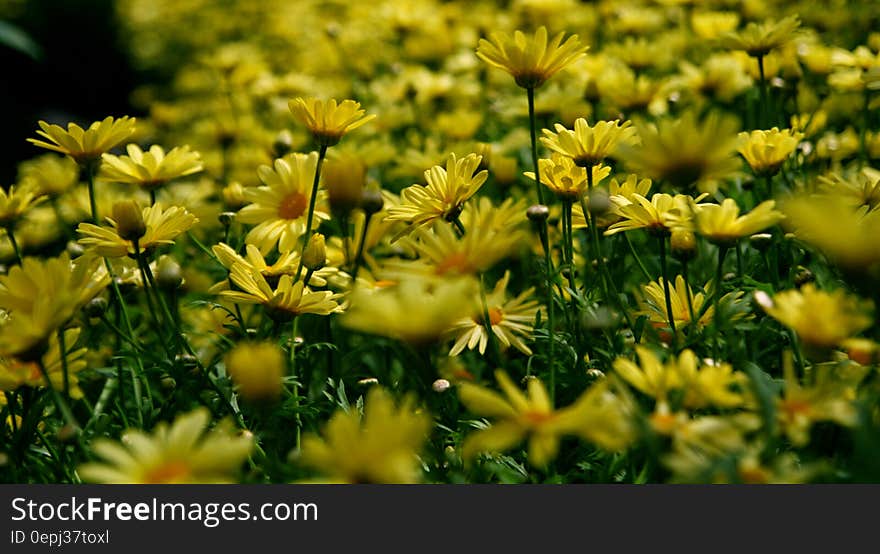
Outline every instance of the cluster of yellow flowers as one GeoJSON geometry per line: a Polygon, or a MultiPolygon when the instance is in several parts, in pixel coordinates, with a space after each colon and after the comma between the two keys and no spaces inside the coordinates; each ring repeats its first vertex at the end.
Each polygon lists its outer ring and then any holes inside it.
{"type": "Polygon", "coordinates": [[[20,164],[18,181],[0,194],[0,386],[3,421],[0,467],[14,467],[12,479],[147,483],[309,481],[388,483],[514,481],[800,482],[815,479],[876,479],[880,468],[851,461],[880,451],[880,394],[873,382],[880,332],[872,313],[880,272],[880,171],[870,166],[880,158],[876,92],[880,87],[880,36],[854,23],[871,2],[854,2],[841,22],[804,3],[676,1],[472,3],[429,0],[380,0],[346,5],[303,2],[160,3],[120,0],[118,8],[133,63],[175,75],[168,85],[145,84],[131,99],[143,117],[109,117],[86,126],[38,121],[33,145],[48,152],[20,164]]]}

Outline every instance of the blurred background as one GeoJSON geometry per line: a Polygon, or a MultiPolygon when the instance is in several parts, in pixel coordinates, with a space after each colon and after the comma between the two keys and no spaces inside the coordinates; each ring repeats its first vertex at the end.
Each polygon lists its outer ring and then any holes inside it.
{"type": "Polygon", "coordinates": [[[0,66],[4,75],[0,80],[0,108],[3,124],[0,141],[0,184],[5,187],[14,182],[17,163],[40,153],[24,139],[33,136],[39,119],[62,124],[71,121],[86,123],[111,115],[141,115],[129,104],[130,92],[144,76],[136,74],[128,60],[116,13],[114,0],[0,0],[0,66]]]}

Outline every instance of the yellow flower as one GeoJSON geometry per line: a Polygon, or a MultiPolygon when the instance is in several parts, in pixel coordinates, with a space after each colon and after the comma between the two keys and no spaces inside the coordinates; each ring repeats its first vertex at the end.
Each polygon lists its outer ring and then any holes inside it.
{"type": "Polygon", "coordinates": [[[19,167],[19,183],[32,187],[37,195],[46,195],[53,198],[60,196],[69,190],[78,183],[80,170],[76,163],[68,157],[48,153],[22,163],[19,167]]]}
{"type": "Polygon", "coordinates": [[[484,170],[474,173],[479,167],[482,157],[472,153],[460,159],[453,153],[447,159],[446,168],[436,165],[424,173],[427,186],[413,185],[402,191],[400,204],[389,209],[386,221],[404,221],[410,223],[412,229],[425,225],[439,219],[452,222],[461,214],[465,202],[477,192],[488,177],[488,171],[484,170]]]}
{"type": "Polygon", "coordinates": [[[316,470],[331,482],[344,483],[409,484],[421,481],[421,470],[417,456],[427,438],[431,425],[431,420],[427,413],[416,410],[414,396],[407,396],[397,407],[390,394],[380,387],[372,387],[366,395],[363,417],[356,411],[337,411],[326,424],[321,436],[310,434],[303,437],[301,452],[297,458],[299,462],[316,470]]]}
{"type": "Polygon", "coordinates": [[[289,102],[289,107],[295,118],[307,128],[317,143],[323,147],[332,146],[338,143],[344,135],[374,119],[376,115],[365,115],[365,111],[360,108],[360,103],[348,99],[339,103],[334,99],[324,101],[314,98],[297,98],[289,102]]]}
{"type": "Polygon", "coordinates": [[[86,130],[74,123],[69,123],[67,130],[57,125],[51,125],[42,120],[38,122],[41,129],[35,132],[50,142],[38,139],[29,138],[28,141],[37,146],[68,155],[81,165],[88,164],[99,160],[102,155],[127,139],[134,133],[136,120],[126,116],[115,120],[109,116],[102,121],[92,123],[86,130]]]}
{"type": "Polygon", "coordinates": [[[235,481],[234,477],[253,448],[253,439],[249,433],[237,435],[231,427],[224,422],[209,430],[210,415],[207,409],[199,408],[191,412],[178,416],[170,426],[166,422],[159,423],[150,435],[139,429],[129,429],[122,435],[121,442],[98,438],[92,444],[93,453],[106,461],[82,464],[77,470],[82,479],[88,482],[108,484],[195,484],[230,483],[235,481]]]}
{"type": "Polygon", "coordinates": [[[830,195],[806,195],[796,196],[785,200],[781,207],[786,216],[783,225],[794,232],[797,238],[820,250],[834,262],[849,271],[861,273],[875,270],[880,262],[880,243],[877,239],[880,234],[880,210],[874,210],[864,213],[864,209],[858,211],[853,208],[851,199],[839,193],[830,195]]]}
{"type": "Polygon", "coordinates": [[[517,30],[513,35],[498,33],[491,34],[491,40],[480,39],[476,55],[492,66],[502,69],[513,76],[517,85],[524,88],[538,88],[557,72],[584,56],[587,47],[581,46],[578,35],[572,35],[563,42],[564,33],[559,33],[548,44],[548,35],[546,27],[540,26],[533,37],[528,36],[517,30]]]}
{"type": "Polygon", "coordinates": [[[735,30],[740,20],[740,15],[734,12],[716,11],[709,11],[707,12],[693,12],[691,19],[691,27],[696,35],[703,39],[713,39],[717,38],[723,34],[735,30]]]}
{"type": "Polygon", "coordinates": [[[806,446],[809,442],[809,433],[814,422],[831,421],[843,426],[854,426],[857,421],[857,411],[853,403],[852,387],[843,382],[837,380],[827,366],[814,366],[815,376],[811,385],[803,385],[797,380],[790,354],[786,357],[783,367],[785,383],[783,396],[777,399],[776,406],[778,420],[790,441],[796,446],[806,446]]]}
{"type": "Polygon", "coordinates": [[[605,231],[605,235],[612,235],[619,232],[643,228],[654,234],[665,235],[677,230],[691,230],[693,225],[691,203],[697,204],[708,195],[702,194],[695,199],[685,195],[677,195],[673,196],[665,193],[657,193],[653,195],[650,201],[639,193],[634,193],[628,198],[618,194],[612,197],[612,211],[622,219],[612,225],[605,231]]]}
{"type": "Polygon", "coordinates": [[[436,340],[456,321],[476,314],[477,306],[474,301],[478,293],[478,285],[472,277],[465,277],[439,280],[413,276],[393,285],[372,290],[357,286],[352,293],[350,306],[341,319],[343,325],[362,332],[385,336],[415,344],[425,344],[436,340]]]}
{"type": "Polygon", "coordinates": [[[566,408],[555,410],[543,383],[535,377],[529,378],[526,394],[519,390],[504,371],[498,369],[494,375],[504,395],[465,381],[458,386],[462,403],[473,413],[496,419],[492,425],[468,435],[462,444],[462,455],[467,461],[480,452],[497,452],[509,450],[528,438],[528,461],[534,466],[543,467],[556,456],[561,436],[581,436],[608,450],[622,450],[631,442],[633,433],[624,405],[602,384],[587,389],[578,400],[566,408]]]}
{"type": "Polygon", "coordinates": [[[793,15],[777,21],[771,20],[760,22],[750,22],[742,31],[731,31],[722,35],[720,42],[722,46],[731,50],[742,50],[752,57],[761,57],[765,56],[775,49],[782,47],[793,39],[796,31],[800,26],[799,16],[793,15]]]}
{"type": "MultiPolygon", "coordinates": [[[[631,173],[625,180],[621,181],[617,178],[612,178],[608,184],[607,199],[611,204],[610,209],[601,214],[592,214],[598,228],[605,228],[619,221],[620,217],[614,205],[621,206],[635,202],[634,195],[647,197],[652,185],[651,179],[639,179],[637,175],[631,173]]],[[[572,220],[573,229],[587,228],[587,222],[580,202],[573,205],[572,220]]],[[[591,199],[588,194],[583,200],[589,210],[591,199]]],[[[596,170],[594,166],[594,184],[599,182],[596,170]]]]}
{"type": "MultiPolygon", "coordinates": [[[[864,167],[854,176],[842,176],[836,173],[818,177],[819,190],[824,194],[830,196],[838,196],[852,201],[854,210],[865,206],[869,212],[880,207],[880,171],[870,167],[864,167]]],[[[857,217],[853,214],[853,218],[857,217]]]]}
{"type": "Polygon", "coordinates": [[[252,401],[275,400],[280,395],[282,387],[282,379],[286,371],[286,366],[284,354],[277,344],[270,342],[253,343],[241,342],[228,352],[225,358],[226,371],[237,386],[238,392],[246,399],[252,401]]]}
{"type": "Polygon", "coordinates": [[[571,158],[578,167],[592,167],[615,153],[619,144],[635,145],[639,143],[635,128],[629,120],[620,124],[620,120],[608,121],[598,121],[592,128],[584,118],[577,118],[574,124],[574,130],[569,130],[559,124],[555,125],[556,133],[546,129],[542,130],[544,135],[540,140],[548,148],[564,156],[571,158]]]}
{"type": "MultiPolygon", "coordinates": [[[[707,300],[707,293],[705,288],[695,295],[686,283],[682,274],[675,277],[675,286],[669,286],[673,318],[678,329],[682,329],[692,321],[688,299],[690,295],[690,304],[697,319],[696,324],[697,328],[707,325],[713,320],[714,306],[709,305],[704,313],[701,312],[707,300]]],[[[656,282],[651,282],[643,286],[644,296],[644,308],[641,313],[648,316],[649,320],[654,326],[667,327],[668,323],[668,315],[665,302],[664,281],[662,277],[656,282]]]]}
{"type": "Polygon", "coordinates": [[[11,228],[20,220],[29,209],[47,199],[47,197],[39,194],[32,186],[26,186],[17,188],[14,186],[9,187],[8,191],[0,189],[0,228],[11,228]]]}
{"type": "Polygon", "coordinates": [[[134,184],[149,190],[158,188],[177,178],[193,174],[203,170],[203,166],[199,153],[191,150],[188,146],[174,148],[166,154],[163,148],[158,145],[154,145],[146,152],[142,151],[140,147],[135,144],[128,144],[127,149],[128,156],[118,156],[106,153],[102,155],[103,164],[101,170],[101,178],[107,181],[134,184]]]}
{"type": "MultiPolygon", "coordinates": [[[[247,234],[246,241],[257,246],[263,255],[267,254],[273,247],[278,246],[279,251],[288,252],[292,250],[306,229],[308,212],[319,154],[313,152],[307,155],[297,153],[274,161],[274,168],[264,165],[257,170],[261,180],[266,186],[245,188],[244,197],[251,203],[238,211],[237,220],[243,223],[257,225],[247,234]]],[[[329,219],[329,215],[323,208],[323,202],[326,195],[326,191],[320,190],[315,200],[316,206],[312,228],[317,228],[319,221],[329,219]]]]}
{"type": "MultiPolygon", "coordinates": [[[[160,202],[142,209],[142,215],[145,226],[145,231],[138,241],[138,248],[141,253],[157,248],[162,245],[173,244],[175,238],[193,227],[199,221],[195,216],[182,207],[174,206],[164,209],[160,202]]],[[[106,257],[136,256],[134,240],[122,238],[119,223],[108,217],[111,227],[102,227],[89,223],[81,223],[78,227],[78,231],[83,237],[79,239],[79,243],[99,256],[106,257]]]]}
{"type": "Polygon", "coordinates": [[[666,182],[680,190],[696,186],[701,190],[714,190],[719,182],[737,171],[741,165],[734,156],[737,138],[736,132],[738,125],[730,116],[722,116],[717,112],[713,112],[700,122],[694,112],[687,111],[679,118],[674,119],[668,118],[660,120],[656,125],[637,124],[641,145],[635,146],[624,143],[618,147],[618,155],[632,171],[650,176],[656,181],[666,182]]]}
{"type": "MultiPolygon", "coordinates": [[[[530,340],[537,314],[541,309],[538,301],[532,299],[534,288],[529,288],[513,299],[508,299],[506,289],[509,282],[510,272],[506,271],[503,278],[499,280],[492,292],[486,296],[486,309],[493,334],[504,349],[512,346],[526,355],[531,355],[532,352],[523,339],[530,340]]],[[[455,336],[456,340],[449,353],[450,356],[457,356],[466,348],[471,349],[478,348],[480,354],[484,354],[489,340],[486,330],[482,305],[475,299],[474,303],[481,307],[473,317],[466,317],[454,322],[448,334],[455,336]]]]}
{"type": "Polygon", "coordinates": [[[673,357],[665,364],[647,347],[639,345],[635,347],[639,360],[639,365],[624,357],[617,357],[613,363],[614,371],[630,385],[637,390],[653,398],[659,402],[663,402],[667,399],[669,391],[680,388],[681,384],[680,373],[677,367],[678,361],[673,357]]]}
{"type": "Polygon", "coordinates": [[[73,263],[65,252],[57,258],[42,259],[24,258],[20,266],[12,267],[6,275],[0,275],[0,308],[9,312],[10,321],[0,329],[0,355],[21,358],[25,361],[32,361],[45,352],[48,337],[69,320],[79,308],[103,290],[109,283],[109,277],[98,259],[82,256],[73,263]]]}
{"type": "MultiPolygon", "coordinates": [[[[572,158],[559,154],[553,153],[551,159],[538,159],[541,183],[546,186],[559,197],[576,201],[588,191],[587,169],[577,165],[572,158]]],[[[592,174],[592,185],[596,185],[610,175],[611,169],[607,166],[598,164],[590,166],[592,174]]],[[[535,180],[534,172],[524,172],[525,176],[535,180]]]]}
{"type": "Polygon", "coordinates": [[[739,134],[739,145],[737,149],[755,173],[760,176],[771,176],[777,173],[787,158],[794,152],[803,136],[802,134],[789,129],[781,131],[775,127],[768,131],[758,130],[739,134]]]}
{"type": "Polygon", "coordinates": [[[223,290],[220,295],[236,302],[248,304],[259,304],[264,306],[269,316],[277,321],[288,321],[298,315],[309,313],[321,315],[327,315],[341,310],[336,300],[339,296],[330,291],[310,291],[301,280],[293,282],[293,277],[288,274],[282,275],[273,289],[259,269],[245,264],[235,263],[230,272],[229,279],[239,290],[223,290]]]}
{"type": "MultiPolygon", "coordinates": [[[[25,361],[14,358],[0,358],[0,391],[13,391],[22,386],[35,387],[41,387],[46,385],[45,379],[35,361],[25,361]]],[[[77,399],[83,396],[82,391],[78,385],[78,374],[87,367],[86,357],[87,349],[74,346],[80,335],[80,328],[64,329],[65,355],[64,361],[66,365],[70,397],[77,399]]],[[[48,337],[48,348],[42,356],[42,361],[54,389],[64,391],[64,381],[65,377],[59,340],[56,333],[48,337]]],[[[4,322],[0,327],[17,324],[13,318],[4,322]]]]}
{"type": "MultiPolygon", "coordinates": [[[[284,275],[295,276],[299,263],[300,254],[296,251],[281,253],[273,263],[269,264],[255,245],[246,245],[246,255],[242,256],[236,253],[231,247],[224,243],[221,243],[212,247],[212,251],[219,261],[227,270],[231,270],[236,263],[244,264],[249,270],[255,270],[261,273],[270,284],[276,284],[279,278],[284,275]]],[[[324,287],[328,285],[328,280],[338,275],[346,276],[335,267],[328,265],[312,273],[307,285],[314,287],[324,287]]],[[[212,286],[210,292],[218,292],[228,289],[228,282],[221,282],[212,286]]]]}
{"type": "Polygon", "coordinates": [[[783,214],[775,209],[775,200],[768,200],[761,203],[747,214],[740,216],[740,210],[735,200],[726,197],[721,204],[702,204],[695,207],[695,216],[696,231],[711,242],[724,245],[728,245],[739,239],[759,232],[778,223],[784,218],[783,214]]]}
{"type": "Polygon", "coordinates": [[[723,362],[705,361],[700,362],[691,350],[685,350],[679,355],[676,367],[680,381],[684,389],[683,406],[690,409],[703,409],[709,407],[715,407],[725,409],[740,407],[744,405],[746,398],[742,391],[746,390],[748,386],[748,378],[743,372],[735,371],[731,365],[723,362]]]}
{"type": "Polygon", "coordinates": [[[870,326],[873,321],[869,314],[872,307],[870,302],[848,294],[841,289],[831,292],[818,290],[813,283],[808,283],[799,290],[789,290],[776,293],[772,298],[760,291],[755,293],[755,299],[768,314],[784,325],[794,330],[802,341],[810,346],[822,348],[831,348],[870,326]]]}

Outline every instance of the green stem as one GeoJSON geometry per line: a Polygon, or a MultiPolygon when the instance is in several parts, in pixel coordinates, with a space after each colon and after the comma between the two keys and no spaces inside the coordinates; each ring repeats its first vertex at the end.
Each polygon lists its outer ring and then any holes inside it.
{"type": "Polygon", "coordinates": [[[682,272],[687,295],[687,303],[690,319],[688,327],[688,332],[689,336],[696,323],[696,320],[692,297],[692,292],[689,277],[689,264],[687,258],[682,259],[682,272]]]}
{"type": "Polygon", "coordinates": [[[97,203],[95,189],[95,174],[98,166],[98,162],[91,162],[86,165],[87,180],[90,204],[92,223],[98,225],[99,220],[98,218],[97,203]]]}
{"type": "Polygon", "coordinates": [[[866,88],[863,94],[864,96],[862,110],[862,123],[860,131],[860,155],[858,164],[858,168],[861,169],[868,160],[867,141],[866,137],[869,124],[869,117],[870,113],[869,109],[870,99],[870,91],[866,88]]]}
{"type": "Polygon", "coordinates": [[[766,117],[769,112],[767,104],[768,100],[768,96],[767,85],[765,75],[763,56],[757,56],[757,61],[759,70],[760,84],[760,98],[761,106],[759,114],[759,120],[762,129],[767,127],[766,117]]]}
{"type": "Polygon", "coordinates": [[[64,332],[63,328],[58,328],[57,335],[59,346],[59,351],[62,368],[63,378],[63,388],[65,399],[70,397],[69,371],[66,355],[66,348],[64,332]]]}
{"type": "Polygon", "coordinates": [[[487,333],[487,339],[489,343],[492,354],[497,364],[501,364],[502,360],[491,320],[488,303],[486,298],[484,278],[483,274],[480,274],[480,293],[483,324],[487,333]]]}
{"type": "Polygon", "coordinates": [[[155,205],[156,203],[156,198],[157,194],[155,189],[150,189],[149,193],[150,195],[150,200],[151,206],[155,205]]]}
{"type": "Polygon", "coordinates": [[[369,225],[373,215],[365,212],[365,219],[363,228],[361,234],[357,252],[355,258],[355,262],[352,277],[352,286],[356,286],[356,281],[359,270],[363,262],[363,256],[369,225]]]}
{"type": "Polygon", "coordinates": [[[648,281],[652,281],[653,280],[651,275],[646,268],[640,257],[638,253],[634,247],[627,233],[623,232],[623,237],[644,278],[648,281]]]}
{"type": "MultiPolygon", "coordinates": [[[[306,223],[306,230],[303,236],[302,251],[304,253],[312,234],[313,219],[318,191],[321,170],[328,146],[323,144],[319,148],[319,153],[311,193],[306,223]]],[[[299,280],[303,265],[303,259],[301,255],[299,263],[296,273],[296,280],[299,280]]]]}
{"type": "Polygon", "coordinates": [[[666,250],[666,237],[661,235],[658,239],[660,251],[660,261],[661,269],[664,285],[664,294],[667,313],[669,324],[674,343],[676,339],[676,330],[671,300],[670,289],[668,274],[666,250]]]}
{"type": "Polygon", "coordinates": [[[7,234],[14,251],[18,264],[21,265],[22,261],[22,256],[20,248],[18,243],[14,235],[13,228],[10,224],[10,226],[6,228],[7,234]]]}
{"type": "Polygon", "coordinates": [[[459,237],[462,237],[467,233],[461,221],[459,216],[457,216],[452,220],[452,224],[453,224],[459,237]]]}
{"type": "Polygon", "coordinates": [[[80,428],[69,406],[52,384],[51,379],[41,356],[36,361],[38,367],[45,381],[47,387],[57,408],[63,417],[66,424],[70,426],[75,432],[79,432],[80,428]]]}
{"type": "Polygon", "coordinates": [[[298,317],[294,316],[292,324],[289,353],[289,366],[291,375],[294,379],[293,386],[293,394],[294,404],[296,411],[296,449],[299,450],[301,445],[301,431],[302,425],[299,410],[300,403],[299,390],[295,349],[296,349],[296,341],[298,330],[298,317]]]}
{"type": "Polygon", "coordinates": [[[720,328],[721,320],[719,306],[720,303],[723,274],[723,263],[729,247],[723,245],[719,245],[718,256],[718,263],[716,269],[713,298],[713,303],[714,311],[713,315],[714,331],[713,358],[718,361],[719,350],[720,328]]]}
{"type": "Polygon", "coordinates": [[[535,181],[539,204],[545,204],[544,200],[539,167],[537,149],[536,124],[534,105],[534,87],[526,87],[527,92],[530,130],[531,150],[535,176],[535,181]]]}

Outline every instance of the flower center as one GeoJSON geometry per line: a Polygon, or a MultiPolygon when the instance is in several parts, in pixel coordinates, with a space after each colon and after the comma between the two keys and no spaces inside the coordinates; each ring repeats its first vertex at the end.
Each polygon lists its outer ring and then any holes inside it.
{"type": "Polygon", "coordinates": [[[522,412],[522,417],[525,422],[534,428],[535,427],[539,427],[553,419],[556,415],[552,412],[545,412],[533,410],[522,412]]]}
{"type": "Polygon", "coordinates": [[[454,271],[460,273],[467,273],[470,266],[466,255],[460,252],[451,254],[436,265],[436,274],[441,275],[454,271]]]}
{"type": "Polygon", "coordinates": [[[306,209],[307,208],[308,200],[302,193],[294,192],[285,196],[281,201],[278,210],[278,215],[283,219],[296,219],[302,216],[306,209]]]}
{"type": "Polygon", "coordinates": [[[190,468],[184,461],[174,460],[160,465],[144,474],[144,484],[162,484],[179,483],[182,479],[190,474],[190,468]]]}
{"type": "MultiPolygon", "coordinates": [[[[503,320],[503,313],[500,308],[494,307],[488,309],[488,317],[490,324],[494,326],[500,324],[503,320]]],[[[484,324],[484,318],[482,313],[474,318],[475,323],[484,324]]]]}

